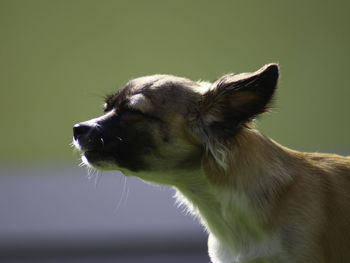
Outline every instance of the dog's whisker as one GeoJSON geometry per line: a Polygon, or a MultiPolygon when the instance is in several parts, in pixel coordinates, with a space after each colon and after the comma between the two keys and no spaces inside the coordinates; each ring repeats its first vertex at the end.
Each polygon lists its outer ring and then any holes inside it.
{"type": "Polygon", "coordinates": [[[127,195],[128,197],[128,193],[129,191],[125,188],[127,188],[127,178],[126,176],[122,177],[124,178],[123,186],[121,195],[119,200],[118,203],[115,208],[115,212],[117,212],[120,208],[123,201],[125,199],[124,196],[126,192],[126,189],[127,191],[127,195]]]}
{"type": "Polygon", "coordinates": [[[95,177],[98,172],[97,170],[90,166],[88,166],[88,174],[87,176],[89,180],[91,180],[95,177]]]}
{"type": "Polygon", "coordinates": [[[102,176],[102,171],[98,171],[96,170],[94,183],[95,187],[96,188],[97,188],[102,176]]]}
{"type": "Polygon", "coordinates": [[[71,143],[70,144],[71,147],[76,150],[81,150],[81,146],[79,144],[77,140],[73,139],[71,143]]]}
{"type": "Polygon", "coordinates": [[[89,167],[89,164],[88,164],[86,159],[84,155],[82,155],[80,159],[77,161],[80,161],[79,165],[77,166],[82,167],[89,167]]]}

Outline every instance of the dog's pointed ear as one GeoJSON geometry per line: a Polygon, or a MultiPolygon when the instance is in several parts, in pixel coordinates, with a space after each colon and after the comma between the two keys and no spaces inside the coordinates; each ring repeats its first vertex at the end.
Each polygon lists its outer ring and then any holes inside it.
{"type": "Polygon", "coordinates": [[[198,108],[202,124],[206,126],[206,130],[211,129],[219,130],[222,132],[230,130],[234,131],[235,127],[237,127],[241,124],[249,121],[259,114],[267,111],[269,103],[270,103],[277,85],[279,73],[279,69],[277,64],[267,64],[254,73],[230,74],[224,76],[215,81],[207,92],[204,93],[198,108]]]}

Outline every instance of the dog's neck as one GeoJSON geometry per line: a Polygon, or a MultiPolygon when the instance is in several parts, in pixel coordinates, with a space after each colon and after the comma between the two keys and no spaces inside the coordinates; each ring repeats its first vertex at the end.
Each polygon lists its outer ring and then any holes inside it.
{"type": "Polygon", "coordinates": [[[202,222],[209,231],[222,240],[230,247],[237,247],[237,251],[248,244],[246,242],[262,239],[269,220],[269,212],[273,207],[282,189],[292,181],[286,166],[286,160],[293,157],[292,151],[281,146],[261,134],[257,130],[244,128],[237,137],[226,145],[230,151],[226,153],[227,168],[223,168],[209,152],[203,161],[202,170],[192,177],[194,182],[174,186],[179,191],[178,198],[181,202],[185,203],[193,213],[200,217],[202,222]],[[241,242],[241,246],[238,244],[237,240],[241,242]]]}

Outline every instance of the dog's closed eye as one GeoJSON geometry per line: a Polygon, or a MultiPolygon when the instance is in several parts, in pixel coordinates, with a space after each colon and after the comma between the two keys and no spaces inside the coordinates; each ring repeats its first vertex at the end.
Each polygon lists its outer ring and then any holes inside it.
{"type": "Polygon", "coordinates": [[[127,107],[123,107],[117,110],[117,114],[124,120],[131,121],[135,121],[140,120],[144,118],[145,114],[143,113],[139,110],[127,107]]]}

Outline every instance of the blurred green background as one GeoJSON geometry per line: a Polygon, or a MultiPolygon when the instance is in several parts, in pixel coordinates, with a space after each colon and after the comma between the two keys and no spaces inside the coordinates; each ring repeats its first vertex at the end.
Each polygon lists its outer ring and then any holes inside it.
{"type": "Polygon", "coordinates": [[[103,96],[119,88],[129,79],[143,75],[158,73],[170,73],[194,79],[213,80],[225,73],[254,71],[265,63],[278,62],[281,68],[280,87],[272,113],[260,119],[258,125],[263,132],[286,146],[302,150],[322,150],[346,152],[350,149],[350,124],[348,115],[350,92],[349,86],[350,36],[350,6],[349,1],[284,1],[278,0],[260,1],[172,1],[44,0],[0,0],[0,114],[1,118],[0,135],[1,140],[0,163],[10,164],[34,162],[77,162],[70,146],[73,124],[98,115],[102,112],[103,96]]]}

